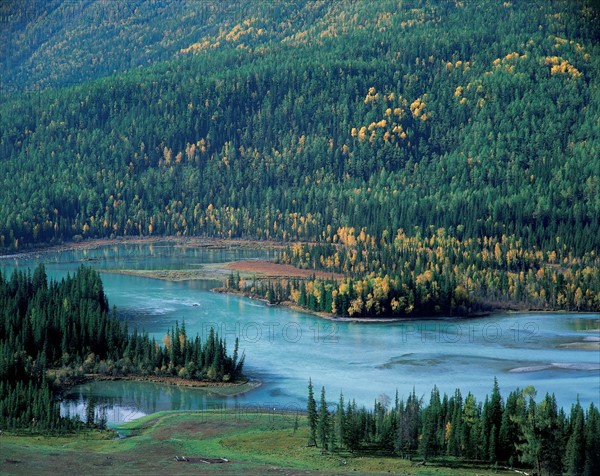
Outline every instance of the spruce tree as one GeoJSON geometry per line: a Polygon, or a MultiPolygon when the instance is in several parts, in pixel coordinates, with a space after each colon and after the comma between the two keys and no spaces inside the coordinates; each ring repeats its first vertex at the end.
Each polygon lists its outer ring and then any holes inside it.
{"type": "Polygon", "coordinates": [[[309,436],[307,446],[316,446],[317,425],[318,421],[317,408],[313,389],[312,380],[309,378],[308,389],[307,416],[308,421],[309,425],[309,436]]]}
{"type": "Polygon", "coordinates": [[[325,397],[325,389],[326,388],[322,387],[321,394],[318,419],[317,430],[319,438],[320,443],[323,450],[328,450],[328,445],[330,430],[330,420],[325,397]]]}
{"type": "Polygon", "coordinates": [[[567,472],[570,476],[577,476],[582,475],[585,467],[585,451],[584,414],[578,399],[571,411],[571,433],[567,444],[565,458],[565,465],[567,472]]]}
{"type": "Polygon", "coordinates": [[[585,424],[585,455],[584,476],[600,475],[600,413],[593,403],[589,407],[585,424]]]}
{"type": "Polygon", "coordinates": [[[492,392],[487,409],[485,412],[486,420],[484,423],[484,430],[489,436],[487,437],[488,445],[487,451],[490,463],[498,462],[500,458],[500,454],[499,435],[502,422],[503,402],[500,394],[498,382],[496,377],[494,377],[494,383],[492,392]]]}
{"type": "Polygon", "coordinates": [[[344,436],[345,420],[344,397],[342,392],[340,392],[340,396],[336,411],[334,423],[336,436],[337,438],[336,444],[339,449],[343,448],[344,444],[343,440],[344,436]]]}

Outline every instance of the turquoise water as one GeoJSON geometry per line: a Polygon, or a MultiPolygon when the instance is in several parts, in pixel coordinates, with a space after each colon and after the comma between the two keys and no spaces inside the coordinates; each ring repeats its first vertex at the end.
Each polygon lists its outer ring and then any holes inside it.
{"type": "MultiPolygon", "coordinates": [[[[110,303],[128,320],[161,340],[168,328],[184,320],[188,334],[205,336],[211,327],[216,328],[232,347],[236,336],[246,354],[245,374],[263,384],[259,388],[238,396],[220,397],[202,390],[139,382],[98,382],[75,387],[63,403],[63,411],[81,412],[89,395],[95,395],[100,403],[107,406],[109,422],[124,421],[160,410],[217,408],[227,404],[249,412],[259,407],[292,410],[305,408],[307,380],[311,377],[316,388],[326,386],[329,401],[337,401],[340,391],[368,407],[382,393],[393,398],[397,388],[402,397],[414,389],[427,400],[433,384],[449,394],[459,387],[465,395],[469,390],[479,398],[490,392],[495,375],[504,395],[516,387],[535,386],[539,394],[554,393],[560,405],[569,407],[578,396],[583,405],[600,404],[600,353],[596,350],[583,350],[563,345],[596,341],[600,338],[600,314],[511,314],[467,320],[445,319],[380,323],[331,322],[302,313],[235,296],[212,293],[215,281],[171,282],[102,272],[102,277],[110,303]]],[[[4,274],[15,268],[32,268],[39,262],[45,263],[49,276],[59,279],[83,263],[102,271],[112,269],[190,269],[203,263],[269,257],[269,251],[235,248],[211,249],[157,243],[152,245],[111,245],[85,251],[46,252],[32,257],[0,259],[0,267],[4,274]]]]}

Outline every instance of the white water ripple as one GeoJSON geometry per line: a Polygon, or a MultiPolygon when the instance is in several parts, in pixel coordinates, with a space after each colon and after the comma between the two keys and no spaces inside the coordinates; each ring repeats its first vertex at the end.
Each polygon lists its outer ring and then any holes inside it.
{"type": "Polygon", "coordinates": [[[534,372],[546,370],[558,369],[569,370],[592,371],[600,371],[600,365],[593,363],[572,363],[560,362],[558,363],[551,363],[547,364],[517,367],[509,370],[509,372],[519,373],[528,372],[534,372]]]}

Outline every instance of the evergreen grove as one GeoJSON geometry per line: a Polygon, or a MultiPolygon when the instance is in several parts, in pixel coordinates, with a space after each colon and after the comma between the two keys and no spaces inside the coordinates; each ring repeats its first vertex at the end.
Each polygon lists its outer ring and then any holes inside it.
{"type": "Polygon", "coordinates": [[[492,466],[504,466],[520,468],[533,468],[537,475],[596,475],[600,470],[600,412],[592,403],[585,412],[578,400],[567,413],[558,407],[554,396],[547,394],[538,402],[534,387],[513,390],[504,401],[495,378],[492,393],[479,403],[470,392],[464,398],[458,388],[452,396],[442,395],[434,386],[428,405],[413,392],[404,400],[397,395],[393,403],[385,396],[377,399],[372,410],[360,407],[353,401],[344,404],[344,397],[341,393],[334,411],[330,411],[322,387],[320,403],[317,407],[311,380],[308,385],[307,417],[309,426],[309,444],[334,452],[370,453],[385,454],[424,461],[456,459],[454,462],[488,463],[492,466]]]}
{"type": "Polygon", "coordinates": [[[177,324],[166,334],[162,346],[144,332],[130,331],[126,322],[119,320],[115,308],[110,312],[99,274],[91,268],[81,266],[75,274],[59,281],[48,281],[44,268],[41,264],[32,273],[15,270],[8,279],[0,273],[0,429],[29,428],[41,431],[63,431],[73,427],[74,422],[60,416],[55,391],[87,374],[96,374],[101,376],[148,375],[212,381],[236,381],[243,377],[244,355],[239,356],[237,339],[232,356],[227,354],[226,343],[211,329],[204,342],[198,337],[188,338],[184,325],[177,324]]]}

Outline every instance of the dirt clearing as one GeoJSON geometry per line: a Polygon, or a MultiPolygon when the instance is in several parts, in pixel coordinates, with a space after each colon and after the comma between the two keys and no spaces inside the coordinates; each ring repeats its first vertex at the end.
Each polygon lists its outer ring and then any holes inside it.
{"type": "Polygon", "coordinates": [[[308,278],[314,275],[318,278],[325,279],[334,279],[339,280],[343,278],[342,274],[337,273],[297,268],[291,265],[275,263],[267,260],[244,260],[226,263],[226,268],[235,271],[242,273],[254,274],[260,277],[274,277],[272,278],[291,277],[308,278]]]}

